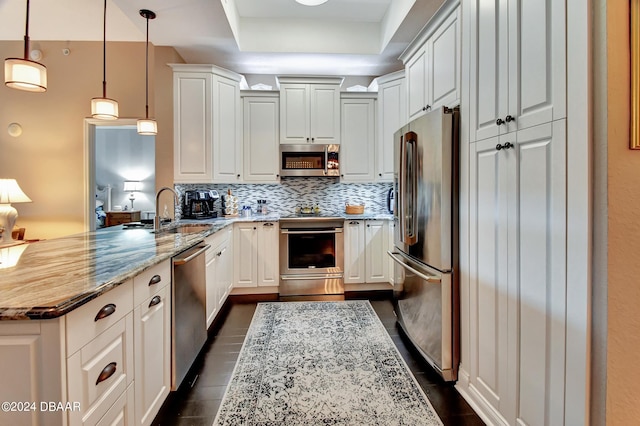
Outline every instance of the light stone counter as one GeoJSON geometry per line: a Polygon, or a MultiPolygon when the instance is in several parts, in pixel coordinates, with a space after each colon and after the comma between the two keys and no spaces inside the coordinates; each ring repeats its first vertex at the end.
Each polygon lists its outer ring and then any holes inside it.
{"type": "MultiPolygon", "coordinates": [[[[205,221],[185,220],[178,223],[208,223],[213,227],[201,232],[187,233],[153,232],[149,229],[123,229],[122,225],[85,233],[27,244],[16,266],[0,270],[0,320],[48,319],[61,316],[117,286],[148,268],[185,250],[202,241],[208,236],[236,222],[279,221],[279,213],[270,213],[266,215],[256,214],[248,217],[222,218],[205,221]]],[[[391,214],[366,214],[360,215],[341,215],[346,219],[392,219],[391,214]]]]}

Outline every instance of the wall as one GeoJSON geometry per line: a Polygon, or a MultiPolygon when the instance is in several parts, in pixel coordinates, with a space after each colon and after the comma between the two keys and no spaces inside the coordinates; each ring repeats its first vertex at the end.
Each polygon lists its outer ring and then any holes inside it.
{"type": "Polygon", "coordinates": [[[610,425],[624,425],[637,424],[640,417],[640,370],[637,363],[637,356],[640,351],[640,284],[640,263],[637,258],[640,251],[640,191],[637,183],[640,176],[640,151],[629,150],[629,68],[629,2],[617,2],[607,1],[607,53],[608,67],[607,71],[608,175],[608,269],[607,382],[606,423],[610,425]]]}
{"type": "MultiPolygon", "coordinates": [[[[0,86],[0,177],[15,178],[33,202],[15,205],[19,214],[17,225],[26,227],[26,239],[52,238],[85,231],[84,182],[84,118],[90,116],[90,98],[102,96],[102,42],[55,42],[38,42],[48,71],[48,90],[44,93],[31,93],[0,86]],[[6,129],[11,122],[22,124],[23,134],[17,138],[9,136],[6,129]],[[69,48],[71,53],[67,57],[62,54],[62,48],[69,48]]],[[[145,83],[144,43],[110,42],[107,46],[107,96],[119,101],[120,117],[144,117],[145,83]]],[[[172,167],[173,115],[171,71],[166,62],[183,62],[173,48],[150,48],[150,115],[155,115],[161,133],[156,138],[158,156],[163,156],[156,165],[159,182],[166,184],[172,182],[172,167]]],[[[22,56],[23,42],[0,41],[0,54],[1,58],[22,56]]]]}

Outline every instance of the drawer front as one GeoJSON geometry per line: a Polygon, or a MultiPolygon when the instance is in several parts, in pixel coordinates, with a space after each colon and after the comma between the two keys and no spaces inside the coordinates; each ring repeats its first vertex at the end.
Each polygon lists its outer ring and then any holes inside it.
{"type": "Polygon", "coordinates": [[[72,355],[94,338],[117,322],[127,314],[133,310],[133,284],[132,279],[114,288],[95,299],[72,311],[67,314],[67,356],[72,355]]]}
{"type": "Polygon", "coordinates": [[[142,272],[133,279],[134,284],[134,307],[139,305],[154,295],[161,289],[167,286],[171,281],[171,260],[167,259],[161,263],[154,266],[142,272]]]}
{"type": "Polygon", "coordinates": [[[120,397],[97,424],[96,426],[131,426],[135,424],[134,409],[134,386],[130,385],[126,392],[122,395],[120,397]]]}
{"type": "Polygon", "coordinates": [[[86,345],[67,360],[68,398],[70,402],[80,403],[81,410],[69,412],[69,419],[71,424],[96,424],[108,411],[133,381],[133,314],[130,313],[86,345]]]}

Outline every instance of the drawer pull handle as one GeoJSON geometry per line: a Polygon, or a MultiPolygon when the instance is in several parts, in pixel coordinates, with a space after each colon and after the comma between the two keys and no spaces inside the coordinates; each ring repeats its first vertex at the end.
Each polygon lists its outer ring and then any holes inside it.
{"type": "Polygon", "coordinates": [[[160,276],[156,274],[150,280],[148,285],[150,286],[153,285],[157,284],[161,282],[161,276],[160,276]]]}
{"type": "Polygon", "coordinates": [[[116,310],[116,305],[112,303],[111,303],[102,307],[95,317],[94,321],[98,322],[97,321],[105,318],[109,316],[115,312],[116,310]]]}
{"type": "Polygon", "coordinates": [[[116,371],[117,364],[116,362],[112,362],[105,366],[99,375],[96,381],[96,385],[110,378],[116,371]]]}
{"type": "Polygon", "coordinates": [[[151,300],[148,307],[150,308],[160,303],[161,301],[161,297],[157,295],[151,299],[151,300]]]}

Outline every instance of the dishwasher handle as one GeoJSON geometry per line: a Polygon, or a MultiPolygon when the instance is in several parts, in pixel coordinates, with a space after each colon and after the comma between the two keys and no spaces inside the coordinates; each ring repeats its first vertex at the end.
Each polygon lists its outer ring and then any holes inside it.
{"type": "Polygon", "coordinates": [[[183,265],[187,263],[206,251],[208,249],[211,247],[208,243],[206,245],[193,248],[182,253],[178,256],[173,258],[173,262],[174,266],[178,266],[183,265]]]}

